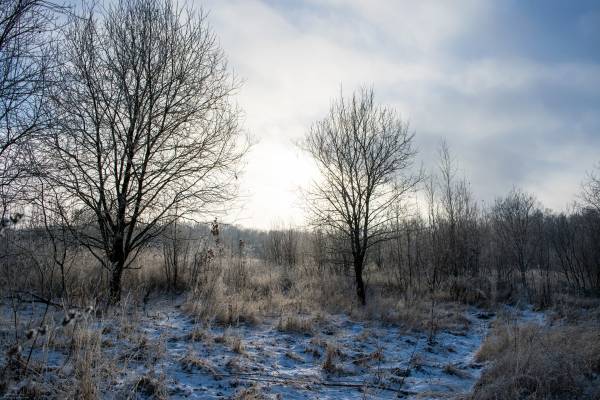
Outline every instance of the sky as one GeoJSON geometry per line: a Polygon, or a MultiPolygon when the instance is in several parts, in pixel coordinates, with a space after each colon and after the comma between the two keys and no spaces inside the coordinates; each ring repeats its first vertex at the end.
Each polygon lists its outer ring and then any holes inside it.
{"type": "Polygon", "coordinates": [[[245,172],[240,178],[241,207],[224,218],[242,226],[268,229],[275,226],[304,224],[304,211],[301,190],[318,174],[312,162],[296,145],[313,123],[325,116],[332,101],[342,93],[348,95],[361,86],[373,87],[377,102],[395,108],[411,126],[419,153],[415,165],[435,169],[440,142],[445,139],[475,197],[485,205],[516,187],[535,194],[543,206],[560,212],[575,200],[586,174],[600,162],[600,1],[507,0],[501,1],[469,0],[442,1],[358,0],[195,0],[195,5],[209,12],[208,20],[228,57],[231,70],[244,82],[235,98],[244,111],[243,126],[256,142],[246,160],[245,172]]]}

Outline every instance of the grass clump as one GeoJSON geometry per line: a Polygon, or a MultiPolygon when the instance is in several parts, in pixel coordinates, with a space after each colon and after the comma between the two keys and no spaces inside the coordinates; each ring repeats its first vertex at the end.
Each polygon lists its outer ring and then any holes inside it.
{"type": "Polygon", "coordinates": [[[164,376],[159,377],[155,377],[154,374],[149,373],[140,377],[135,384],[134,389],[135,392],[142,394],[150,398],[157,399],[167,399],[169,398],[167,389],[164,380],[164,376]]]}
{"type": "Polygon", "coordinates": [[[282,332],[295,333],[303,334],[308,335],[312,335],[314,331],[313,329],[314,323],[313,319],[304,317],[301,317],[293,315],[287,316],[282,316],[278,322],[277,329],[282,332]]]}
{"type": "Polygon", "coordinates": [[[532,324],[522,325],[497,322],[476,356],[476,361],[492,361],[491,366],[482,375],[474,390],[472,400],[511,399],[526,399],[530,400],[547,399],[600,399],[600,330],[597,325],[562,326],[544,327],[532,324]]]}
{"type": "Polygon", "coordinates": [[[322,369],[326,372],[330,374],[335,374],[339,375],[347,373],[346,372],[341,364],[341,362],[346,356],[338,346],[332,343],[326,343],[325,356],[324,360],[322,364],[322,369]]]}
{"type": "Polygon", "coordinates": [[[215,367],[210,361],[202,358],[190,351],[185,356],[180,359],[180,364],[183,370],[189,373],[199,370],[210,374],[214,376],[218,375],[217,369],[215,367]]]}

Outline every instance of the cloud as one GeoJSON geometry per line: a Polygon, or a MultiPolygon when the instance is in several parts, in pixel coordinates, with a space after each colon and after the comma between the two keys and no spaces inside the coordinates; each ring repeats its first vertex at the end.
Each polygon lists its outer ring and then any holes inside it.
{"type": "Polygon", "coordinates": [[[580,181],[597,160],[600,141],[600,58],[597,50],[590,52],[600,35],[594,23],[598,17],[598,7],[592,3],[566,9],[561,4],[552,2],[546,7],[537,8],[517,2],[458,1],[454,2],[426,1],[415,2],[316,0],[294,1],[211,0],[202,4],[210,11],[209,19],[229,57],[231,66],[245,81],[237,99],[246,112],[245,125],[260,141],[250,155],[243,185],[248,197],[243,224],[267,228],[274,221],[303,221],[297,187],[306,185],[314,174],[310,161],[294,147],[294,141],[303,136],[312,122],[324,116],[331,102],[342,89],[346,94],[361,85],[373,85],[379,101],[396,107],[416,131],[421,160],[428,166],[435,166],[436,147],[443,136],[447,139],[477,197],[489,201],[516,185],[535,192],[546,206],[560,209],[573,199],[580,181]]]}

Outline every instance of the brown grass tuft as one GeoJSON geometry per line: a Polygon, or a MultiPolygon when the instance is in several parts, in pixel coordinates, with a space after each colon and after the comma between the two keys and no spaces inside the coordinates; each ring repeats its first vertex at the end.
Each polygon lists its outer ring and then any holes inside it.
{"type": "Polygon", "coordinates": [[[233,336],[230,341],[230,344],[232,351],[238,354],[244,354],[245,352],[245,348],[243,342],[241,338],[237,336],[233,336]]]}
{"type": "Polygon", "coordinates": [[[263,394],[263,390],[261,386],[256,383],[249,387],[241,389],[233,396],[232,400],[262,400],[268,398],[263,394]]]}
{"type": "Polygon", "coordinates": [[[322,365],[323,370],[331,374],[340,374],[344,372],[343,368],[337,363],[344,357],[344,355],[337,345],[331,343],[327,343],[326,347],[325,358],[322,365]]]}
{"type": "Polygon", "coordinates": [[[186,339],[190,341],[197,342],[210,342],[214,339],[213,338],[210,332],[204,328],[195,328],[187,335],[186,339]]]}
{"type": "Polygon", "coordinates": [[[286,357],[294,361],[299,362],[304,362],[304,359],[299,355],[298,354],[291,351],[287,351],[285,354],[286,357]]]}
{"type": "Polygon", "coordinates": [[[209,360],[203,359],[198,356],[193,352],[189,351],[185,356],[180,359],[180,363],[184,371],[191,373],[195,370],[199,370],[210,374],[214,376],[218,374],[217,370],[213,364],[209,360]]]}
{"type": "Polygon", "coordinates": [[[476,359],[480,361],[493,361],[491,367],[483,373],[474,390],[473,399],[479,400],[519,398],[524,399],[563,399],[567,398],[596,399],[600,394],[600,330],[597,325],[590,325],[543,327],[536,325],[517,325],[497,322],[477,354],[476,359]]]}
{"type": "Polygon", "coordinates": [[[313,333],[314,320],[310,318],[306,317],[301,317],[294,315],[288,316],[282,316],[278,322],[277,329],[282,332],[287,332],[303,334],[308,335],[312,335],[313,333]]]}
{"type": "Polygon", "coordinates": [[[167,389],[164,381],[164,377],[157,378],[152,374],[146,374],[138,379],[134,387],[134,391],[143,394],[149,398],[158,399],[167,399],[169,398],[167,389]]]}

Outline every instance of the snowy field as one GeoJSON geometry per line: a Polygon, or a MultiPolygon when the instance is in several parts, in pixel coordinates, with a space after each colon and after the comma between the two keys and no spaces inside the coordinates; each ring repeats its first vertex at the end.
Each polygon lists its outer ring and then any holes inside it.
{"type": "MultiPolygon", "coordinates": [[[[485,335],[493,315],[474,308],[464,311],[464,328],[439,331],[430,344],[425,333],[408,331],[398,326],[375,322],[354,321],[343,315],[329,316],[310,326],[310,333],[280,331],[281,322],[278,318],[267,319],[257,325],[207,326],[197,324],[176,305],[166,301],[153,304],[146,311],[100,321],[84,313],[76,320],[63,327],[60,312],[46,317],[50,332],[38,339],[29,364],[36,367],[39,374],[32,378],[41,390],[52,396],[53,388],[65,386],[80,361],[71,356],[73,344],[81,342],[81,334],[75,335],[72,330],[87,332],[97,381],[105,398],[147,398],[158,397],[202,399],[219,398],[321,399],[456,398],[470,391],[485,366],[474,362],[474,356],[485,335]]],[[[13,336],[11,308],[3,307],[2,336],[5,344],[13,336]]],[[[34,316],[30,307],[19,312],[22,324],[34,326],[44,308],[37,305],[34,316]]],[[[543,322],[541,314],[525,311],[518,319],[543,322]]],[[[22,357],[27,359],[32,339],[22,344],[22,357]]],[[[24,389],[17,384],[8,390],[13,393],[24,389]]],[[[19,385],[30,385],[30,379],[24,379],[19,385]]]]}

